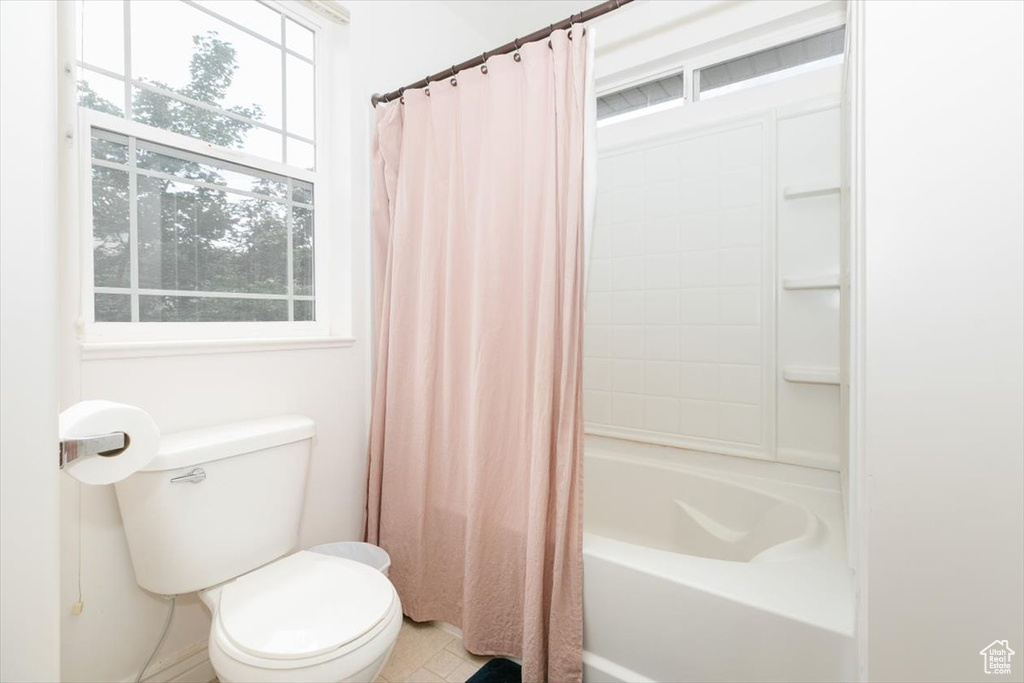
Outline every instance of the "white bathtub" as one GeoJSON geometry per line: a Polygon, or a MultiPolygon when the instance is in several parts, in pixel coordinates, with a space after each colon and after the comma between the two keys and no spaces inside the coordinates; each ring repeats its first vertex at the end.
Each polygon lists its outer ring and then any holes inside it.
{"type": "Polygon", "coordinates": [[[841,498],[834,473],[588,436],[585,463],[584,680],[588,683],[603,681],[841,681],[855,678],[853,577],[846,563],[841,498]]]}

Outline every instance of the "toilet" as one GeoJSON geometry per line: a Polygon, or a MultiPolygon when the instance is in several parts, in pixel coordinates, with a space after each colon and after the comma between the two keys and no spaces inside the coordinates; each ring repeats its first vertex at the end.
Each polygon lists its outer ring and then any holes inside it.
{"type": "Polygon", "coordinates": [[[146,467],[115,486],[137,582],[144,589],[166,596],[197,592],[212,615],[208,655],[220,681],[228,683],[327,683],[375,680],[394,644],[403,618],[398,594],[384,573],[356,561],[308,551],[296,552],[314,424],[304,416],[284,416],[225,425],[163,436],[158,456],[146,467]]]}

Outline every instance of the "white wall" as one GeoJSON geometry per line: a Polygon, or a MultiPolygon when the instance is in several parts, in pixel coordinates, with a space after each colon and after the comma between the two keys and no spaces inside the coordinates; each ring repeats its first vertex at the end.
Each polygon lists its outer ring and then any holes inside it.
{"type": "Polygon", "coordinates": [[[56,12],[51,2],[0,2],[0,176],[0,681],[56,681],[59,675],[58,556],[57,381],[57,212],[54,200],[57,184],[56,12]]]}
{"type": "Polygon", "coordinates": [[[524,36],[550,24],[558,22],[600,3],[603,0],[486,0],[482,2],[468,2],[464,0],[445,0],[446,4],[456,13],[478,29],[488,40],[490,44],[487,49],[510,42],[515,38],[524,36]]]}
{"type": "MultiPolygon", "coordinates": [[[[302,546],[361,537],[365,502],[365,473],[369,411],[369,334],[368,179],[371,109],[370,92],[390,90],[489,46],[442,2],[351,3],[350,48],[351,80],[338,86],[351,88],[350,110],[338,118],[350,155],[352,188],[338,190],[352,199],[342,218],[353,225],[351,285],[355,342],[351,347],[264,352],[86,360],[69,369],[69,381],[81,390],[65,393],[65,404],[79,398],[105,398],[137,405],[150,412],[164,432],[282,413],[303,413],[315,419],[317,428],[301,537],[302,546]]],[[[82,487],[65,476],[62,485],[62,678],[67,681],[131,680],[158,638],[167,603],[136,586],[112,487],[82,487]],[[80,572],[84,610],[80,616],[69,612],[77,598],[80,572]]],[[[203,659],[210,621],[204,608],[193,595],[180,598],[171,631],[152,670],[171,665],[160,677],[181,680],[209,680],[210,671],[203,659]]],[[[74,321],[65,318],[65,332],[69,334],[74,321]]]]}
{"type": "MultiPolygon", "coordinates": [[[[363,70],[362,87],[366,93],[382,93],[391,91],[463,61],[494,46],[477,27],[452,10],[448,2],[433,0],[394,0],[387,2],[376,2],[372,0],[354,0],[346,4],[353,13],[353,26],[368,26],[370,30],[357,36],[356,54],[364,56],[365,61],[360,62],[363,70]]],[[[373,112],[368,107],[361,110],[369,116],[373,112]]]]}
{"type": "Polygon", "coordinates": [[[1016,2],[864,2],[865,243],[866,283],[864,355],[866,420],[867,550],[868,677],[878,681],[962,681],[986,679],[979,651],[995,639],[1007,639],[1015,652],[1012,679],[1021,680],[1024,663],[1024,309],[1024,4],[1016,2]]]}

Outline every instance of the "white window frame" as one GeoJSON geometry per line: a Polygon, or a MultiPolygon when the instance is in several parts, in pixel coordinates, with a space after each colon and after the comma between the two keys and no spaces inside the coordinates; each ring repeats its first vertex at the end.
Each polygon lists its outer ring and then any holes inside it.
{"type": "MultiPolygon", "coordinates": [[[[748,38],[731,41],[723,47],[714,50],[702,49],[688,50],[664,59],[658,59],[645,67],[633,68],[622,74],[613,74],[601,79],[595,91],[598,97],[633,87],[677,73],[683,73],[684,88],[682,97],[605,118],[597,122],[598,128],[681,106],[698,106],[713,99],[730,96],[736,93],[725,93],[706,100],[698,99],[700,69],[807,38],[843,26],[846,22],[845,10],[836,10],[825,15],[805,20],[780,28],[761,32],[748,38]]],[[[737,88],[735,92],[740,92],[746,88],[737,88]]]]}
{"type": "Polygon", "coordinates": [[[70,191],[77,195],[77,209],[69,219],[70,254],[78,254],[77,277],[69,277],[69,286],[77,289],[79,342],[84,357],[119,355],[164,355],[174,346],[200,351],[205,347],[234,348],[256,342],[254,347],[281,348],[352,344],[351,226],[344,208],[351,194],[347,159],[351,157],[347,138],[334,132],[327,122],[344,118],[350,92],[339,84],[351,83],[347,58],[348,26],[296,3],[267,1],[263,3],[314,32],[316,171],[310,171],[154,127],[124,118],[80,107],[77,103],[77,68],[73,31],[69,32],[72,43],[66,46],[65,71],[71,68],[70,92],[65,92],[75,124],[69,132],[78,168],[69,177],[70,191]],[[97,128],[220,160],[308,182],[314,184],[313,213],[315,321],[205,322],[94,322],[91,130],[97,128]]]}

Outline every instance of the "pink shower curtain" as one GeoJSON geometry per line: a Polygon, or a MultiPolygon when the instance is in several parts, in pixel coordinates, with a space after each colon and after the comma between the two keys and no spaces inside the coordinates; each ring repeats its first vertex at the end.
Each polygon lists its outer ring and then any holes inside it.
{"type": "Polygon", "coordinates": [[[583,271],[583,161],[586,70],[586,33],[576,25],[571,40],[565,31],[522,47],[518,63],[511,54],[489,58],[486,75],[479,67],[459,73],[455,87],[446,81],[405,93],[404,101],[377,106],[374,150],[373,262],[378,343],[371,436],[366,539],[384,547],[394,560],[390,572],[408,615],[415,620],[443,620],[460,626],[470,652],[522,657],[524,681],[573,681],[581,678],[582,626],[582,440],[581,391],[583,271]]]}

